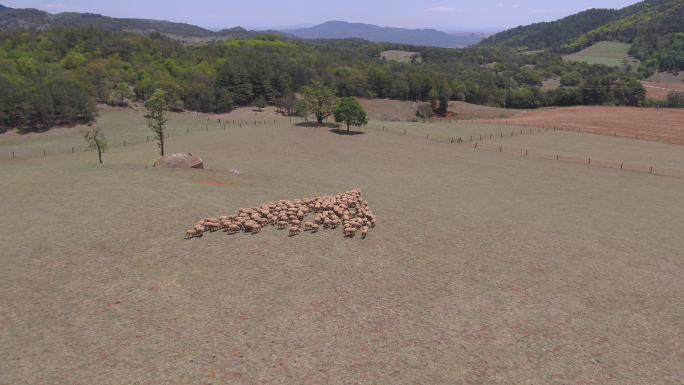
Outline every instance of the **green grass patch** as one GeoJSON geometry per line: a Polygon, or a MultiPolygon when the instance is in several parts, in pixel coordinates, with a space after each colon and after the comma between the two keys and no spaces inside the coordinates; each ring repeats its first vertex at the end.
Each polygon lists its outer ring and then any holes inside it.
{"type": "Polygon", "coordinates": [[[628,52],[631,46],[630,44],[626,43],[607,41],[603,41],[595,44],[580,51],[573,54],[563,56],[563,60],[570,61],[584,62],[590,64],[597,64],[611,66],[623,66],[628,58],[628,52]]]}

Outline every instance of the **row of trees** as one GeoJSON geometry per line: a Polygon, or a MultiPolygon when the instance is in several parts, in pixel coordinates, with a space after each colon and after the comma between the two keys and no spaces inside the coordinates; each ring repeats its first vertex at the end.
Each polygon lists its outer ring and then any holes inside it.
{"type": "MultiPolygon", "coordinates": [[[[457,50],[373,43],[351,40],[324,42],[285,41],[267,36],[256,40],[218,41],[196,46],[188,46],[156,34],[147,36],[90,29],[56,29],[45,31],[28,31],[0,32],[0,126],[37,130],[55,125],[79,123],[93,119],[96,102],[124,106],[131,100],[145,102],[158,89],[165,90],[171,109],[219,113],[229,111],[237,106],[274,104],[291,115],[299,108],[294,92],[301,92],[309,85],[319,83],[328,87],[341,97],[356,96],[428,101],[461,100],[477,104],[500,106],[506,102],[507,91],[540,87],[543,79],[575,72],[584,78],[595,71],[603,78],[622,78],[630,75],[608,67],[601,69],[574,63],[565,63],[554,54],[522,55],[502,47],[485,47],[457,50]],[[413,50],[421,56],[422,62],[409,63],[387,62],[380,58],[380,52],[388,49],[413,50]]],[[[578,103],[604,102],[583,97],[578,103]]],[[[553,104],[556,100],[547,98],[545,103],[553,104]]]]}

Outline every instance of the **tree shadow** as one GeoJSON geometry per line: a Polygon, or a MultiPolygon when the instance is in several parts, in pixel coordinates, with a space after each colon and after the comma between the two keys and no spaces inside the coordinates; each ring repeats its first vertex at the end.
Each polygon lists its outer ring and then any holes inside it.
{"type": "Polygon", "coordinates": [[[341,126],[340,125],[336,123],[327,123],[319,124],[316,122],[298,122],[300,123],[295,123],[296,126],[305,127],[316,127],[314,128],[324,127],[328,128],[337,129],[341,126]]]}
{"type": "Polygon", "coordinates": [[[357,135],[363,135],[366,133],[363,131],[358,131],[352,130],[348,131],[345,129],[335,128],[330,130],[330,132],[339,135],[348,135],[352,136],[357,135]]]}

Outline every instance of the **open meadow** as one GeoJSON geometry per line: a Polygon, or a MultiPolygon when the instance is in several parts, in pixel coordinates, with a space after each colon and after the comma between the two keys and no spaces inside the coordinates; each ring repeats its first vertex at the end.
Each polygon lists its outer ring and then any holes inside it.
{"type": "Polygon", "coordinates": [[[637,68],[639,63],[632,58],[628,54],[631,44],[612,41],[600,41],[578,52],[563,56],[563,60],[583,62],[590,64],[598,64],[610,66],[621,66],[628,64],[637,68]]]}
{"type": "Polygon", "coordinates": [[[469,136],[502,135],[480,143],[583,154],[605,153],[607,158],[638,163],[659,162],[681,171],[683,146],[596,135],[548,131],[502,138],[508,130],[529,128],[524,120],[508,126],[481,122],[420,123],[373,121],[358,135],[340,135],[327,128],[299,127],[270,110],[259,113],[245,108],[220,116],[171,115],[167,153],[190,152],[204,159],[204,170],[173,170],[151,168],[158,155],[140,111],[108,109],[101,112],[98,123],[112,142],[101,167],[95,153],[84,151],[79,126],[25,136],[9,133],[0,135],[0,242],[0,358],[0,384],[444,384],[681,384],[684,380],[684,306],[684,236],[684,179],[529,157],[517,153],[474,150],[469,136]],[[366,239],[344,239],[340,229],[293,237],[270,227],[255,235],[212,233],[198,239],[183,240],[184,231],[202,217],[236,213],[238,209],[273,201],[339,193],[358,187],[379,220],[366,239]],[[450,143],[453,136],[468,137],[468,143],[450,143]]]}

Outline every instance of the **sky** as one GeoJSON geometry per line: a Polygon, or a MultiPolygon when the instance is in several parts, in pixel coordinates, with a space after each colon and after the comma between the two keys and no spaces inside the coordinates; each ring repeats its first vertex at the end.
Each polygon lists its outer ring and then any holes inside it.
{"type": "Polygon", "coordinates": [[[346,0],[342,1],[306,0],[190,0],[182,1],[148,0],[0,0],[0,4],[15,8],[37,8],[53,13],[68,11],[100,13],[106,16],[159,19],[188,23],[210,28],[242,26],[250,29],[310,25],[330,20],[339,20],[408,28],[432,28],[453,31],[489,32],[541,21],[552,21],[591,8],[620,8],[637,2],[637,0],[578,0],[562,1],[540,0],[434,0],[346,0]]]}

